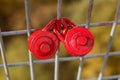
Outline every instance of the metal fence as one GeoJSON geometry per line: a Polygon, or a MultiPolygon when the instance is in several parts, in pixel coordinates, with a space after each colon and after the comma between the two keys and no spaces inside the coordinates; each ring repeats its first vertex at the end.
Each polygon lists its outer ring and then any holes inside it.
{"type": "MultiPolygon", "coordinates": [[[[5,50],[3,40],[3,36],[7,36],[23,34],[27,34],[28,38],[29,37],[31,32],[35,30],[33,29],[31,29],[30,17],[30,13],[29,0],[24,0],[25,6],[26,22],[26,28],[28,29],[24,30],[19,30],[13,31],[1,32],[1,29],[0,32],[0,45],[1,53],[3,64],[0,64],[0,68],[4,68],[5,73],[6,77],[6,80],[10,80],[10,77],[8,67],[17,66],[22,66],[29,65],[30,67],[30,72],[31,80],[35,80],[34,73],[34,64],[46,63],[50,63],[54,62],[55,64],[54,80],[60,80],[58,79],[59,75],[59,62],[61,61],[65,61],[80,60],[80,64],[78,70],[78,72],[76,80],[81,80],[81,74],[82,72],[84,61],[86,59],[90,58],[103,57],[104,59],[101,69],[99,73],[99,76],[96,78],[86,79],[82,79],[83,80],[111,80],[115,79],[116,80],[120,80],[120,74],[116,75],[107,76],[103,77],[103,75],[107,62],[109,56],[111,56],[120,55],[120,52],[110,52],[110,50],[112,43],[114,35],[116,28],[117,25],[120,24],[120,21],[118,20],[120,8],[120,0],[119,0],[117,9],[116,10],[115,18],[114,21],[110,22],[102,22],[94,23],[90,23],[92,9],[93,7],[93,1],[95,0],[89,0],[88,12],[86,22],[86,24],[80,24],[80,26],[85,26],[86,28],[98,26],[108,26],[108,25],[112,26],[110,36],[109,34],[109,39],[107,49],[105,53],[103,54],[99,54],[89,55],[82,57],[65,57],[59,58],[59,50],[58,50],[56,55],[54,59],[42,60],[33,60],[30,50],[29,53],[29,61],[25,62],[21,62],[8,64],[6,60],[5,54],[5,50]]],[[[62,0],[58,0],[57,16],[58,20],[61,16],[61,10],[62,4],[62,0]]]]}

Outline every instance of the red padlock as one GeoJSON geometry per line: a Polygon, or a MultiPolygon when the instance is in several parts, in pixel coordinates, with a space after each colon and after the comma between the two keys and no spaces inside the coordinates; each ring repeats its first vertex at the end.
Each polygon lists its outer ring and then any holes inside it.
{"type": "Polygon", "coordinates": [[[31,36],[29,38],[28,43],[28,47],[34,56],[39,59],[46,59],[50,58],[54,56],[58,48],[59,42],[59,41],[55,34],[54,33],[49,31],[50,28],[53,28],[53,26],[56,22],[56,19],[54,19],[48,23],[42,30],[37,30],[31,34],[31,36]]]}
{"type": "Polygon", "coordinates": [[[69,54],[75,56],[84,56],[84,55],[88,54],[89,51],[93,48],[94,42],[94,38],[91,33],[88,29],[84,28],[81,26],[77,26],[72,22],[68,19],[66,18],[61,18],[61,22],[64,27],[64,29],[62,33],[59,33],[55,28],[54,33],[56,33],[58,37],[64,44],[69,54]],[[73,28],[69,31],[68,32],[68,28],[73,28]]]}
{"type": "Polygon", "coordinates": [[[87,54],[93,47],[94,43],[94,38],[89,30],[80,26],[77,26],[68,19],[66,18],[60,18],[59,20],[55,19],[54,19],[47,24],[42,30],[38,30],[31,34],[31,35],[28,41],[28,46],[30,50],[35,57],[39,59],[46,59],[50,58],[54,56],[58,48],[59,42],[60,39],[64,44],[66,48],[69,53],[70,54],[74,56],[83,56],[87,54]],[[68,29],[71,28],[71,29],[69,32],[68,29]],[[51,31],[49,30],[52,29],[51,31]]]}
{"type": "Polygon", "coordinates": [[[64,18],[65,22],[71,26],[72,28],[66,35],[64,43],[66,48],[69,53],[70,54],[74,56],[83,56],[87,54],[89,53],[87,52],[90,52],[93,47],[94,43],[94,38],[90,31],[88,29],[84,28],[81,26],[76,26],[73,22],[68,19],[64,18]]]}
{"type": "Polygon", "coordinates": [[[93,47],[94,43],[94,38],[88,29],[84,28],[80,26],[78,27],[76,27],[72,29],[68,32],[66,36],[65,41],[64,43],[66,48],[69,53],[70,54],[74,56],[83,56],[87,54],[89,53],[87,52],[90,52],[93,47]]]}

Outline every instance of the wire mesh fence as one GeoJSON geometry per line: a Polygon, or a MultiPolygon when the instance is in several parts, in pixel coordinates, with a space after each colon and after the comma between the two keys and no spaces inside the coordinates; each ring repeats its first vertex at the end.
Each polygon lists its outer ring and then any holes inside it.
{"type": "MultiPolygon", "coordinates": [[[[30,51],[28,51],[29,53],[29,61],[25,62],[11,63],[7,63],[6,59],[5,50],[3,39],[4,36],[18,35],[23,34],[27,34],[28,38],[29,37],[31,32],[35,30],[31,28],[30,15],[30,11],[29,0],[24,0],[25,6],[26,22],[26,30],[7,31],[5,32],[0,31],[0,41],[1,55],[3,64],[0,64],[0,68],[4,68],[5,73],[6,77],[6,80],[11,80],[10,77],[12,76],[10,76],[8,68],[11,67],[20,66],[24,66],[28,65],[30,68],[30,74],[31,80],[35,80],[34,67],[35,64],[48,63],[55,63],[54,74],[54,80],[59,80],[59,69],[62,67],[59,67],[59,62],[67,61],[80,60],[80,65],[79,63],[78,71],[77,75],[76,80],[115,80],[113,79],[118,80],[120,80],[120,74],[116,75],[107,76],[103,76],[105,69],[109,56],[111,56],[120,55],[120,54],[119,50],[118,52],[110,52],[110,47],[111,49],[112,44],[116,29],[117,25],[120,24],[120,21],[118,20],[119,16],[120,6],[120,0],[119,0],[118,5],[117,7],[115,16],[114,21],[110,22],[104,22],[90,23],[92,11],[94,0],[89,0],[88,11],[86,20],[86,24],[80,24],[78,25],[83,26],[87,28],[99,26],[112,26],[111,31],[109,35],[109,38],[107,47],[106,52],[105,51],[102,55],[101,53],[99,54],[95,54],[89,55],[82,57],[61,57],[63,58],[59,57],[60,54],[58,49],[56,56],[55,54],[55,58],[46,60],[33,60],[33,58],[30,51]],[[98,57],[102,57],[104,58],[103,63],[101,69],[99,73],[99,76],[97,78],[83,79],[81,77],[82,72],[84,65],[84,61],[87,59],[96,58],[98,57]]],[[[62,0],[58,0],[57,13],[57,18],[59,19],[61,16],[62,0]]],[[[119,48],[119,45],[118,46],[119,48]]],[[[67,77],[67,74],[66,75],[67,77]]]]}

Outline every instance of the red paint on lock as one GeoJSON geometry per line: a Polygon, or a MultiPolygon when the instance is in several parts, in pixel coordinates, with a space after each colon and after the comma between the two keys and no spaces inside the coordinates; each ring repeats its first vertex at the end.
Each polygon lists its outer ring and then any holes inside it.
{"type": "Polygon", "coordinates": [[[80,27],[80,26],[78,27],[72,22],[68,19],[66,18],[60,18],[59,20],[55,19],[51,20],[42,30],[38,30],[32,33],[30,37],[29,38],[28,43],[28,47],[34,56],[39,59],[46,59],[50,58],[54,56],[58,48],[59,42],[60,39],[64,44],[66,48],[69,53],[70,54],[74,56],[83,56],[87,54],[93,47],[94,43],[94,39],[92,35],[88,29],[80,27]],[[71,29],[69,32],[68,29],[71,29]]]}
{"type": "Polygon", "coordinates": [[[65,42],[64,43],[66,48],[70,55],[77,56],[83,56],[87,54],[88,54],[89,50],[90,52],[93,47],[94,43],[94,38],[88,29],[80,27],[75,27],[71,29],[67,34],[65,38],[65,42]]]}
{"type": "Polygon", "coordinates": [[[84,46],[85,45],[87,44],[87,38],[85,36],[81,36],[77,38],[77,43],[84,46]]]}
{"type": "Polygon", "coordinates": [[[40,46],[40,51],[43,53],[48,53],[50,50],[50,45],[47,43],[42,43],[40,46]]]}
{"type": "Polygon", "coordinates": [[[28,47],[34,56],[39,59],[46,59],[50,58],[54,56],[58,48],[59,43],[58,39],[54,33],[46,31],[38,30],[34,32],[33,32],[29,38],[28,43],[28,47]]]}

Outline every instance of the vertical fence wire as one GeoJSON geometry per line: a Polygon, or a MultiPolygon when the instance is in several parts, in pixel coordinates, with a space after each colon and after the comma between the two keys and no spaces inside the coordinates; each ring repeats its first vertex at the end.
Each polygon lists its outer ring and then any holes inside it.
{"type": "Polygon", "coordinates": [[[80,59],[80,63],[78,68],[77,79],[78,80],[80,80],[82,72],[82,68],[84,63],[84,57],[83,57],[81,58],[80,59]]]}
{"type": "Polygon", "coordinates": [[[1,27],[0,29],[0,44],[1,54],[3,62],[4,69],[6,76],[6,80],[10,80],[9,70],[8,70],[6,58],[5,54],[5,50],[3,41],[1,31],[1,27]]]}
{"type": "Polygon", "coordinates": [[[60,19],[62,15],[61,13],[62,11],[62,0],[56,0],[58,1],[57,5],[58,3],[57,8],[57,19],[60,19]]]}
{"type": "MultiPolygon", "coordinates": [[[[55,69],[54,76],[54,80],[59,80],[59,49],[58,49],[55,56],[55,69]]],[[[59,20],[61,18],[62,6],[62,0],[56,0],[58,1],[57,4],[57,19],[59,20]]]]}
{"type": "Polygon", "coordinates": [[[86,28],[89,28],[91,17],[93,6],[93,4],[94,0],[89,0],[88,12],[86,20],[86,28]]]}
{"type": "MultiPolygon", "coordinates": [[[[27,34],[28,38],[30,36],[31,30],[30,16],[30,11],[29,0],[23,0],[26,2],[24,2],[25,4],[25,8],[26,20],[27,34]]],[[[29,58],[30,72],[31,80],[32,80],[36,79],[34,77],[34,68],[33,59],[30,51],[28,49],[29,54],[29,58]]]]}
{"type": "MultiPolygon", "coordinates": [[[[93,3],[94,0],[89,0],[88,12],[86,20],[86,26],[84,27],[89,28],[91,16],[92,13],[93,3]]],[[[77,80],[80,80],[82,72],[83,69],[82,69],[84,62],[84,57],[82,57],[81,59],[80,57],[80,62],[77,75],[77,80]]]]}
{"type": "Polygon", "coordinates": [[[104,74],[105,67],[107,63],[108,57],[112,43],[114,35],[116,28],[116,27],[118,20],[119,14],[120,10],[119,12],[120,8],[120,0],[119,0],[118,5],[115,16],[115,20],[112,27],[109,39],[108,46],[106,52],[106,56],[105,54],[104,59],[101,70],[98,77],[98,80],[102,80],[103,72],[104,74]]]}

